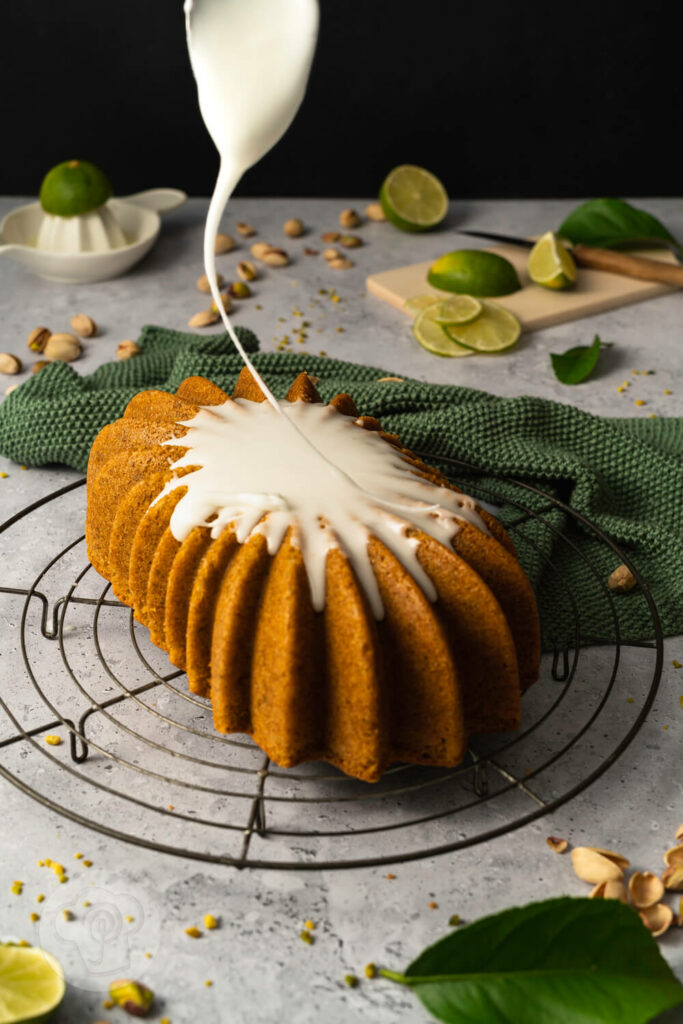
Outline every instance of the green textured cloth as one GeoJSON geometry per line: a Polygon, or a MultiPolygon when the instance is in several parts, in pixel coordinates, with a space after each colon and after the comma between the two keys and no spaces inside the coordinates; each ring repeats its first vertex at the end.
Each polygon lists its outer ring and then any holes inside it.
{"type": "MultiPolygon", "coordinates": [[[[536,589],[541,607],[544,647],[565,647],[581,642],[644,641],[654,635],[653,617],[644,593],[638,586],[628,594],[610,595],[604,582],[621,560],[608,542],[618,545],[635,566],[653,596],[665,634],[683,632],[683,419],[603,419],[559,403],[528,397],[504,399],[467,388],[429,384],[409,379],[399,382],[377,382],[390,371],[297,353],[258,353],[258,341],[251,332],[238,328],[242,341],[275,394],[282,398],[297,373],[306,370],[319,379],[318,388],[325,401],[340,391],[350,391],[362,413],[379,417],[383,425],[478,497],[493,503],[512,534],[521,560],[536,589]],[[546,496],[555,497],[600,528],[601,536],[546,496]],[[440,461],[444,456],[470,464],[469,470],[440,461]]],[[[140,340],[141,354],[128,361],[104,365],[88,377],[80,377],[70,365],[55,362],[27,381],[0,405],[0,454],[31,466],[62,462],[84,472],[91,443],[101,427],[120,416],[133,394],[153,386],[173,393],[186,376],[203,375],[229,391],[243,364],[226,335],[199,338],[156,327],[145,327],[140,340]]]]}

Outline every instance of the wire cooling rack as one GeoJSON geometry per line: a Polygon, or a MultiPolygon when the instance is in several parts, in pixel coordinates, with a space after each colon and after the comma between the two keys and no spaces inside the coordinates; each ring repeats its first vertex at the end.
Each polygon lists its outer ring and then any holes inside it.
{"type": "Polygon", "coordinates": [[[523,697],[523,726],[517,733],[473,738],[466,760],[454,770],[395,765],[374,785],[350,779],[329,765],[314,763],[286,771],[273,764],[247,736],[222,736],[213,730],[209,702],[188,692],[184,674],[174,668],[88,562],[82,535],[64,542],[72,524],[83,523],[85,497],[81,479],[32,504],[0,526],[0,620],[7,622],[0,665],[0,774],[31,797],[68,818],[117,839],[165,853],[238,867],[294,869],[329,869],[382,865],[455,851],[507,833],[554,810],[593,783],[624,752],[644,720],[656,694],[662,666],[662,634],[656,609],[643,579],[610,539],[555,497],[520,481],[477,482],[477,468],[455,460],[438,459],[455,482],[465,473],[468,491],[504,510],[507,527],[521,555],[532,555],[546,565],[538,595],[541,617],[559,611],[574,623],[574,641],[543,654],[540,679],[523,697]],[[595,594],[610,612],[617,643],[601,641],[584,621],[583,605],[552,561],[566,544],[578,551],[571,530],[578,528],[589,533],[633,571],[652,620],[652,642],[626,643],[620,639],[620,600],[607,589],[604,572],[583,556],[595,594]],[[60,745],[47,744],[46,736],[60,736],[60,745]]]}

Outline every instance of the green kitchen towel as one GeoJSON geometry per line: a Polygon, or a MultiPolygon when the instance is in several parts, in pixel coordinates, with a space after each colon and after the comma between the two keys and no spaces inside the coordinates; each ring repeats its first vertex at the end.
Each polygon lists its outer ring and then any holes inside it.
{"type": "MultiPolygon", "coordinates": [[[[409,380],[379,382],[392,372],[301,353],[258,353],[258,341],[251,332],[238,328],[242,341],[275,394],[282,398],[297,373],[306,370],[316,377],[324,401],[343,390],[351,392],[361,412],[381,418],[382,425],[483,500],[493,503],[513,536],[521,560],[539,595],[545,649],[591,642],[644,641],[655,635],[653,615],[642,588],[615,595],[606,589],[606,578],[622,560],[609,544],[616,544],[634,564],[651,593],[666,634],[683,632],[683,419],[612,419],[597,417],[567,405],[525,396],[507,400],[467,388],[409,380]],[[468,468],[441,461],[450,458],[469,464],[468,468]]],[[[144,327],[139,343],[142,353],[129,361],[104,365],[88,377],[80,377],[70,365],[55,362],[22,384],[0,406],[0,453],[30,467],[61,462],[84,472],[91,443],[101,427],[119,417],[136,391],[152,387],[174,392],[186,376],[203,374],[228,391],[232,387],[243,364],[226,334],[202,338],[157,327],[144,327]]]]}

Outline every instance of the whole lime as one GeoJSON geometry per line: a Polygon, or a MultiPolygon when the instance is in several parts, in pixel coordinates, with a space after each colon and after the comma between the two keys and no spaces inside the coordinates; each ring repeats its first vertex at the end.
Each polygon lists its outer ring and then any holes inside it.
{"type": "Polygon", "coordinates": [[[49,171],[42,182],[39,195],[42,208],[48,213],[63,217],[71,217],[89,213],[103,205],[113,194],[111,183],[102,170],[88,161],[70,160],[58,164],[49,171]]]}
{"type": "Polygon", "coordinates": [[[456,250],[441,257],[431,267],[428,274],[428,281],[432,286],[444,290],[458,293],[484,297],[505,295],[519,290],[521,286],[516,270],[510,262],[500,255],[482,250],[456,250]]]}

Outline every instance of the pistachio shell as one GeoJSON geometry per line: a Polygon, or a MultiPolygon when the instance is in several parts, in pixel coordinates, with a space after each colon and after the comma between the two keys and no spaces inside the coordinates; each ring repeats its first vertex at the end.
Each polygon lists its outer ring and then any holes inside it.
{"type": "Polygon", "coordinates": [[[662,881],[665,888],[670,891],[679,891],[683,892],[683,865],[674,865],[667,868],[662,875],[662,881]]]}
{"type": "Polygon", "coordinates": [[[664,856],[664,862],[669,867],[683,865],[683,844],[676,845],[665,852],[664,856]]]}
{"type": "Polygon", "coordinates": [[[615,899],[625,904],[628,904],[628,897],[625,885],[622,880],[609,880],[602,882],[595,886],[589,895],[589,898],[596,899],[615,899]]]}
{"type": "Polygon", "coordinates": [[[657,903],[664,897],[665,888],[661,878],[651,872],[634,872],[629,881],[629,892],[632,904],[638,909],[646,909],[657,903]]]}
{"type": "Polygon", "coordinates": [[[654,937],[658,937],[666,932],[673,922],[674,918],[673,910],[666,904],[658,903],[653,906],[639,911],[640,916],[643,922],[654,937]]]}
{"type": "Polygon", "coordinates": [[[675,834],[675,838],[678,842],[683,843],[683,823],[678,828],[675,834]]]}
{"type": "Polygon", "coordinates": [[[564,853],[568,847],[568,841],[562,838],[554,836],[549,836],[545,839],[547,844],[553,852],[560,854],[564,853]]]}
{"type": "Polygon", "coordinates": [[[594,885],[611,880],[623,880],[623,871],[620,866],[597,849],[589,847],[576,847],[571,853],[573,869],[579,878],[594,885]]]}
{"type": "Polygon", "coordinates": [[[595,847],[589,847],[589,848],[605,857],[624,870],[630,866],[630,861],[618,852],[603,848],[595,847]]]}
{"type": "MultiPolygon", "coordinates": [[[[210,294],[211,290],[207,275],[202,275],[197,281],[197,287],[199,291],[205,294],[210,294]]],[[[224,282],[224,278],[221,274],[217,274],[217,283],[219,288],[223,286],[224,282]]]]}

